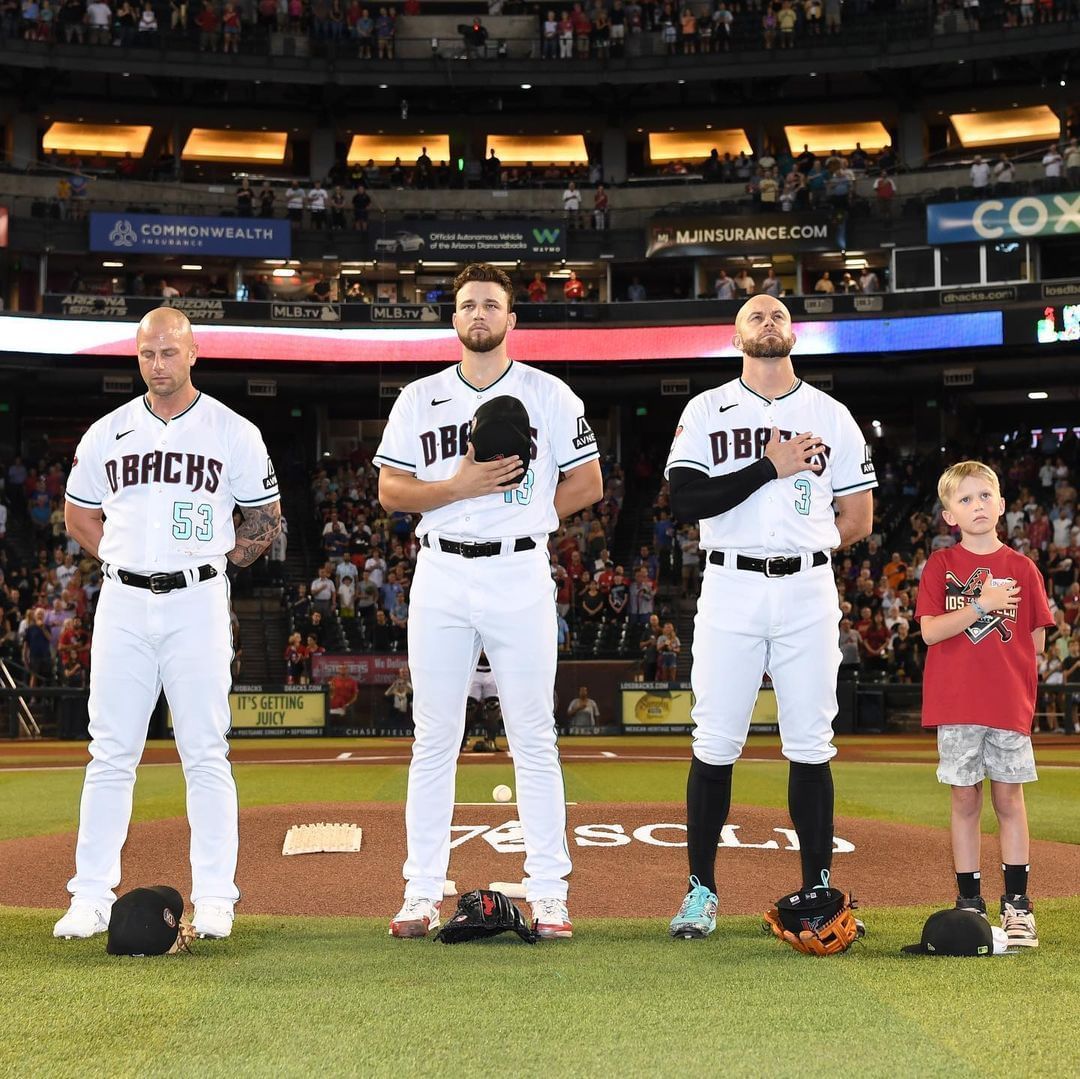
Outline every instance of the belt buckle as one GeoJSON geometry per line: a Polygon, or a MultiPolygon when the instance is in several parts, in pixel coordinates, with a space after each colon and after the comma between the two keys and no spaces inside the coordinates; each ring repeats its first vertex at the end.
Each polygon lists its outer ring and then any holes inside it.
{"type": "Polygon", "coordinates": [[[764,575],[768,578],[775,578],[787,575],[786,569],[781,565],[780,569],[774,572],[772,565],[774,563],[787,563],[787,558],[783,556],[772,556],[764,559],[764,575]]]}
{"type": "Polygon", "coordinates": [[[460,553],[463,558],[470,559],[477,557],[476,550],[479,544],[474,543],[460,542],[460,553]]]}
{"type": "Polygon", "coordinates": [[[157,573],[149,576],[149,589],[154,594],[164,594],[173,590],[173,585],[171,579],[173,574],[161,573],[157,573]]]}

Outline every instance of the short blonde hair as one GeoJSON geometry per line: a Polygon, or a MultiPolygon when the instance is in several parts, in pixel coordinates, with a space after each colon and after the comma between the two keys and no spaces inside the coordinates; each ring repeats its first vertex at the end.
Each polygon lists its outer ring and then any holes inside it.
{"type": "Polygon", "coordinates": [[[967,460],[956,463],[946,469],[939,479],[937,487],[938,496],[943,506],[948,507],[960,483],[966,478],[975,477],[982,479],[991,485],[1000,498],[1000,485],[998,475],[987,465],[979,461],[967,460]]]}

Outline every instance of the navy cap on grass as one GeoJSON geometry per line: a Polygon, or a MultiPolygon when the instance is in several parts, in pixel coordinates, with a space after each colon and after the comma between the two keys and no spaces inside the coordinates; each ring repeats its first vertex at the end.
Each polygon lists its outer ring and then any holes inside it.
{"type": "Polygon", "coordinates": [[[984,917],[972,911],[957,909],[948,909],[936,912],[929,917],[924,925],[920,943],[907,946],[901,950],[906,953],[961,957],[980,957],[1006,953],[1007,939],[1000,929],[996,935],[994,929],[984,917]]]}
{"type": "Polygon", "coordinates": [[[171,886],[160,885],[146,888],[136,888],[117,899],[111,910],[106,949],[110,955],[146,956],[167,954],[177,944],[182,935],[181,926],[184,904],[180,894],[171,886]]]}

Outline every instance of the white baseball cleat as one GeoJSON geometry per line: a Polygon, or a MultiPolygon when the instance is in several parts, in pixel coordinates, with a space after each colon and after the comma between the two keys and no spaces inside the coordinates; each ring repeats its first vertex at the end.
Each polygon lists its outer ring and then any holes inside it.
{"type": "Polygon", "coordinates": [[[424,937],[438,928],[440,923],[441,900],[433,900],[416,897],[406,898],[402,907],[390,923],[389,935],[401,938],[415,938],[424,937]]]}
{"type": "Polygon", "coordinates": [[[193,927],[198,937],[205,939],[224,939],[230,936],[234,917],[233,904],[225,903],[204,902],[195,905],[193,920],[193,927]]]}
{"type": "Polygon", "coordinates": [[[531,904],[534,922],[534,928],[541,937],[547,939],[564,939],[572,937],[572,926],[565,901],[557,898],[548,898],[535,901],[531,904]]]}
{"type": "Polygon", "coordinates": [[[108,930],[108,910],[92,903],[73,901],[67,913],[54,924],[53,937],[65,939],[85,939],[108,930]]]}

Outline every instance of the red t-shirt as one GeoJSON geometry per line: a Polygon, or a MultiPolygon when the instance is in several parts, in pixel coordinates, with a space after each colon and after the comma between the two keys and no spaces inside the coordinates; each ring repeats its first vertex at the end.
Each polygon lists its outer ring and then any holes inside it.
{"type": "Polygon", "coordinates": [[[959,545],[932,553],[923,570],[915,617],[943,615],[967,605],[988,579],[1014,578],[1022,589],[1017,607],[993,612],[959,634],[928,647],[923,684],[922,726],[929,727],[944,725],[976,724],[1026,734],[1031,733],[1037,686],[1036,658],[1031,635],[1036,629],[1053,625],[1041,574],[1028,558],[1003,545],[991,554],[976,554],[959,545]]]}

